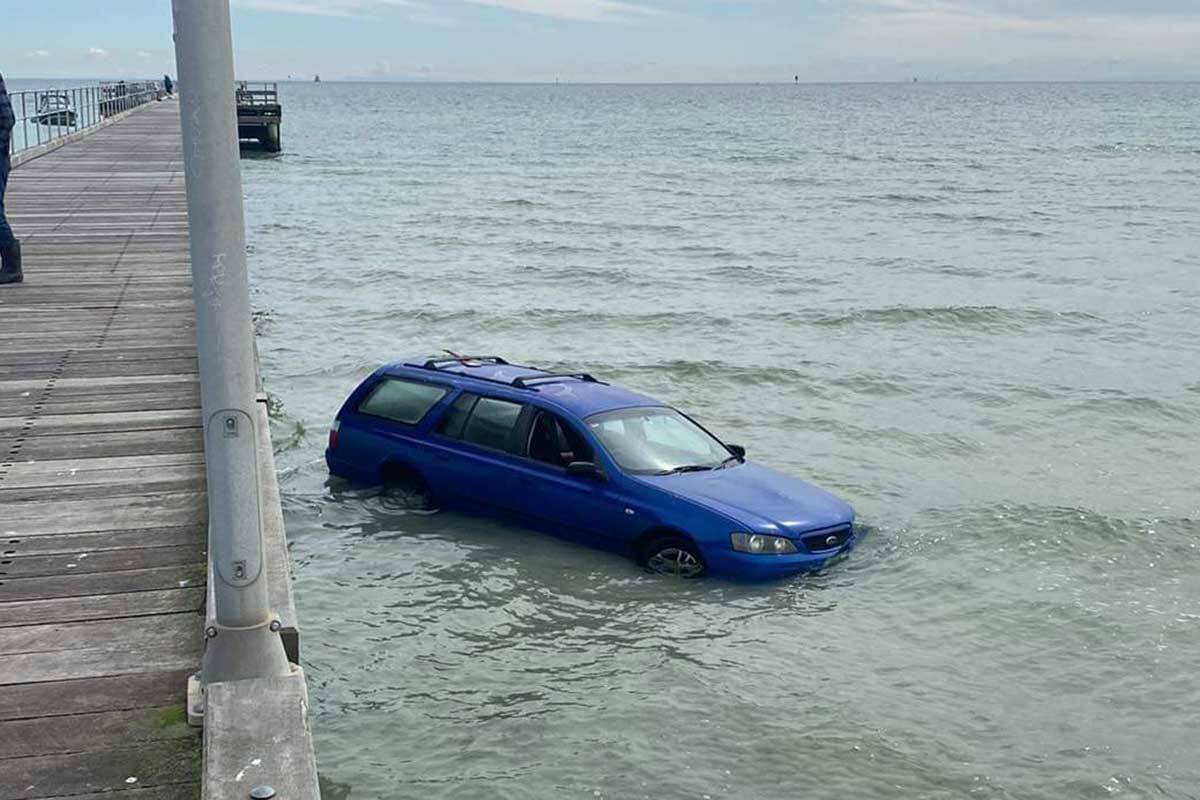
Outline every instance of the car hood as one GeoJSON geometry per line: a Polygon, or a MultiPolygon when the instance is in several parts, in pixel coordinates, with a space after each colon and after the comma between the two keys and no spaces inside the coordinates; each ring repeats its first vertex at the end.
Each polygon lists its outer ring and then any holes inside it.
{"type": "Polygon", "coordinates": [[[692,500],[742,523],[756,531],[767,532],[775,528],[786,534],[795,535],[851,522],[854,518],[854,511],[848,504],[829,493],[806,482],[759,465],[748,462],[710,471],[682,473],[671,475],[638,475],[639,480],[680,497],[692,500]]]}

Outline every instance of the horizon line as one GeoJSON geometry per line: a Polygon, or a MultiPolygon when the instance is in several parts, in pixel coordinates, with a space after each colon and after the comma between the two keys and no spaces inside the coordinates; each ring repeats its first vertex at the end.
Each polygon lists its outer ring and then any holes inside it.
{"type": "MultiPolygon", "coordinates": [[[[731,86],[786,85],[831,86],[843,85],[987,84],[1200,84],[1200,77],[1192,78],[1000,78],[974,79],[965,78],[947,79],[827,80],[618,80],[532,79],[449,79],[410,77],[384,77],[350,76],[337,78],[321,78],[319,82],[312,78],[238,77],[236,81],[308,84],[319,83],[358,84],[367,83],[390,84],[493,85],[672,86],[731,86]]],[[[34,76],[22,77],[10,73],[5,76],[5,81],[69,81],[159,80],[158,76],[82,76],[60,77],[34,76]]]]}

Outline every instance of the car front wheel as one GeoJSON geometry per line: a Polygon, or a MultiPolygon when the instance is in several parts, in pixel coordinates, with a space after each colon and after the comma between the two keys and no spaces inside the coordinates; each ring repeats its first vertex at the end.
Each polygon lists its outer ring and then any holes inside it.
{"type": "Polygon", "coordinates": [[[656,573],[686,578],[697,578],[704,575],[706,568],[703,558],[694,544],[686,538],[679,536],[666,536],[655,539],[644,548],[642,555],[642,562],[647,568],[656,573]]]}

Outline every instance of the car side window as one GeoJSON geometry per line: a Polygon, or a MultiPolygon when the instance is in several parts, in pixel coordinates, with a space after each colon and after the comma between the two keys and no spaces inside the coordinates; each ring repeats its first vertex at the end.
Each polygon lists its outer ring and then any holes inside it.
{"type": "Polygon", "coordinates": [[[450,392],[449,387],[393,378],[386,378],[378,384],[359,405],[358,412],[410,425],[418,424],[435,405],[450,392]]]}
{"type": "Polygon", "coordinates": [[[592,448],[575,428],[549,412],[539,410],[530,428],[529,436],[526,446],[526,453],[530,458],[562,468],[573,462],[593,460],[592,448]]]}
{"type": "Polygon", "coordinates": [[[471,413],[479,396],[471,393],[464,392],[452,405],[439,422],[436,428],[437,433],[453,438],[461,438],[465,424],[471,413]]]}
{"type": "Polygon", "coordinates": [[[462,430],[461,439],[479,446],[516,454],[519,449],[516,445],[516,429],[523,407],[520,403],[486,397],[479,397],[462,430]]]}

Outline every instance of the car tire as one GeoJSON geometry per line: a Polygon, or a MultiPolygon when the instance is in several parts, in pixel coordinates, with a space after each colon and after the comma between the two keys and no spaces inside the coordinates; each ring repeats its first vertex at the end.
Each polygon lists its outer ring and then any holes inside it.
{"type": "Polygon", "coordinates": [[[384,471],[380,498],[383,506],[390,510],[422,512],[434,510],[432,491],[426,481],[414,470],[397,465],[389,465],[384,471]]]}
{"type": "Polygon", "coordinates": [[[706,566],[702,555],[694,543],[685,537],[678,535],[665,535],[653,539],[641,549],[640,559],[643,566],[655,573],[690,579],[702,577],[706,571],[706,566]]]}

